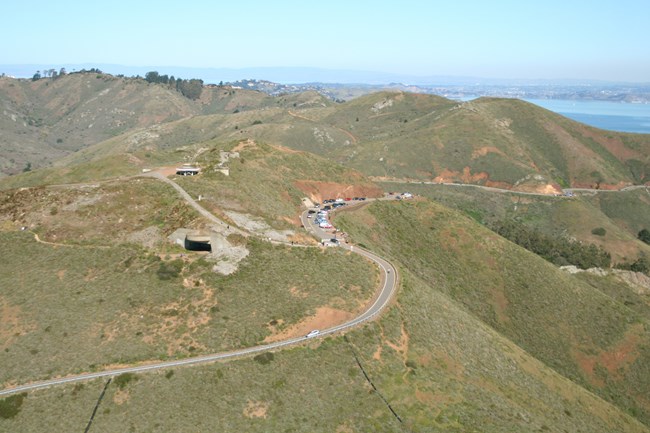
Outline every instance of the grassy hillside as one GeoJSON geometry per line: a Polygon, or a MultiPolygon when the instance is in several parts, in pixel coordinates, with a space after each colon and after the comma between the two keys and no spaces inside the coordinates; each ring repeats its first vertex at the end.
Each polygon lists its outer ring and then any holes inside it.
{"type": "Polygon", "coordinates": [[[363,259],[334,249],[326,250],[283,247],[231,235],[229,240],[248,249],[249,253],[234,274],[223,276],[213,272],[214,262],[201,253],[188,252],[166,240],[166,236],[180,227],[201,228],[207,225],[167,184],[150,179],[133,179],[104,184],[24,189],[5,192],[0,203],[0,235],[3,245],[12,245],[11,252],[6,251],[0,264],[1,364],[0,383],[7,384],[102,368],[107,365],[209,353],[258,344],[268,337],[290,330],[307,318],[330,314],[341,320],[360,308],[370,297],[378,282],[375,268],[363,259]],[[349,273],[337,272],[344,267],[349,273]]]}
{"type": "Polygon", "coordinates": [[[279,228],[295,227],[300,225],[299,217],[303,196],[320,203],[323,199],[347,196],[382,196],[382,191],[359,173],[312,154],[250,141],[243,141],[234,145],[215,145],[208,151],[202,153],[198,160],[205,169],[204,175],[179,179],[179,183],[195,196],[202,195],[204,206],[213,208],[241,211],[265,218],[268,223],[279,228]],[[239,157],[229,158],[229,176],[215,170],[219,164],[221,151],[225,148],[229,151],[237,151],[239,157]]]}
{"type": "Polygon", "coordinates": [[[161,84],[148,84],[143,80],[118,78],[103,74],[72,74],[61,78],[33,81],[4,78],[0,81],[0,102],[5,108],[0,124],[6,132],[0,143],[0,166],[5,174],[15,174],[27,169],[46,166],[64,156],[100,143],[98,147],[58,162],[59,167],[91,161],[127,151],[141,158],[153,148],[170,150],[208,140],[228,141],[250,139],[317,153],[376,177],[471,183],[528,189],[575,186],[610,188],[650,181],[650,138],[646,135],[609,132],[585,126],[520,100],[486,98],[460,103],[436,96],[396,92],[379,92],[337,104],[314,92],[274,97],[242,89],[213,86],[204,88],[200,98],[194,102],[161,84]]]}
{"type": "Polygon", "coordinates": [[[361,97],[346,104],[341,110],[347,116],[333,115],[329,118],[333,123],[358,135],[369,155],[349,149],[347,153],[351,165],[371,175],[392,177],[512,186],[531,175],[538,174],[544,176],[546,182],[567,186],[602,186],[647,181],[649,138],[643,135],[607,132],[584,126],[531,104],[519,100],[482,98],[472,102],[456,103],[433,96],[383,93],[361,97]]]}
{"type": "Polygon", "coordinates": [[[560,271],[540,258],[519,248],[457,213],[423,199],[409,202],[377,203],[358,213],[342,214],[337,220],[338,225],[353,235],[355,240],[391,257],[432,287],[449,296],[483,321],[556,371],[617,405],[646,423],[650,422],[650,408],[645,397],[650,389],[649,353],[649,325],[646,319],[623,304],[575,278],[560,271]]]}
{"type": "Polygon", "coordinates": [[[238,89],[212,87],[204,88],[201,98],[195,102],[160,84],[150,84],[141,79],[121,78],[99,73],[75,73],[54,79],[20,80],[4,77],[0,78],[0,105],[3,109],[0,121],[3,135],[0,139],[0,175],[15,174],[26,168],[35,168],[47,166],[64,156],[119,135],[140,128],[163,124],[172,121],[208,113],[230,113],[277,105],[276,101],[261,93],[238,89]]]}
{"type": "Polygon", "coordinates": [[[650,195],[643,189],[619,192],[583,193],[570,198],[564,197],[523,195],[461,186],[394,183],[387,182],[379,184],[387,191],[406,190],[463,212],[480,223],[492,228],[497,222],[513,220],[553,237],[564,237],[599,246],[611,254],[614,264],[633,261],[643,254],[650,254],[650,247],[636,239],[639,230],[650,226],[650,195]],[[601,235],[592,233],[599,228],[605,229],[605,233],[601,235]]]}
{"type": "MultiPolygon", "coordinates": [[[[109,385],[92,424],[97,431],[112,431],[127,428],[136,431],[171,431],[186,432],[217,429],[228,432],[309,431],[315,432],[348,431],[426,432],[437,431],[524,432],[555,431],[588,432],[648,432],[647,428],[615,407],[559,375],[471,315],[460,305],[406,270],[403,275],[403,287],[389,312],[376,321],[348,334],[262,357],[118,378],[109,385]]],[[[87,422],[106,381],[88,382],[24,394],[14,416],[0,421],[7,430],[80,430],[87,422]]]]}

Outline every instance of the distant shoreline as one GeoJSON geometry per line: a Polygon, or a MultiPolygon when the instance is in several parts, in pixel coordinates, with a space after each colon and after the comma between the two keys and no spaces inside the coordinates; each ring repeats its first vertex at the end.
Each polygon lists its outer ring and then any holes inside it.
{"type": "Polygon", "coordinates": [[[623,132],[650,134],[650,104],[601,101],[538,99],[525,99],[529,102],[582,123],[602,129],[623,132]]]}

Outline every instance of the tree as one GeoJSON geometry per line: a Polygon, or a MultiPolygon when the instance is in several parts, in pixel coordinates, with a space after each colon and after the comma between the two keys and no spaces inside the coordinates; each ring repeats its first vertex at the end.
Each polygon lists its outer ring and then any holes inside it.
{"type": "Polygon", "coordinates": [[[37,72],[33,75],[32,80],[32,81],[36,81],[41,79],[42,75],[41,77],[40,71],[35,71],[37,72]]]}
{"type": "Polygon", "coordinates": [[[145,80],[150,83],[154,83],[158,82],[159,78],[159,73],[156,71],[150,71],[145,74],[145,80]]]}
{"type": "Polygon", "coordinates": [[[177,90],[181,92],[181,94],[189,99],[195,100],[200,97],[203,89],[203,80],[198,79],[184,80],[179,79],[176,83],[177,90]]]}
{"type": "Polygon", "coordinates": [[[650,231],[649,231],[645,228],[638,232],[638,239],[645,243],[650,245],[650,231]]]}

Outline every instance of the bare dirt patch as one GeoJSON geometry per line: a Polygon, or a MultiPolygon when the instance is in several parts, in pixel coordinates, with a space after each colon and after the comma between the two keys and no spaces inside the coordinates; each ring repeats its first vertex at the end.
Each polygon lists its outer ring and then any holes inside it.
{"type": "Polygon", "coordinates": [[[353,317],[354,313],[341,310],[329,307],[318,307],[314,315],[306,318],[302,320],[298,323],[289,327],[280,333],[273,334],[265,338],[264,342],[273,342],[304,335],[315,329],[326,329],[345,322],[353,317]]]}
{"type": "Polygon", "coordinates": [[[594,369],[598,365],[606,369],[613,379],[620,379],[622,375],[637,358],[639,356],[638,347],[642,340],[641,335],[644,331],[644,327],[641,323],[632,326],[625,334],[622,340],[608,351],[600,351],[600,353],[593,355],[584,352],[588,352],[577,348],[572,350],[572,355],[580,367],[587,375],[590,382],[595,385],[601,387],[605,386],[604,380],[596,376],[594,369]]]}
{"type": "Polygon", "coordinates": [[[266,418],[268,410],[270,406],[270,403],[266,402],[257,401],[253,401],[249,400],[246,406],[243,411],[243,415],[249,418],[266,418]]]}
{"type": "Polygon", "coordinates": [[[291,295],[297,298],[301,298],[303,299],[308,297],[308,293],[302,291],[295,286],[293,287],[291,287],[289,291],[290,291],[291,295]]]}
{"type": "Polygon", "coordinates": [[[273,149],[277,150],[282,153],[294,154],[298,154],[303,152],[297,150],[286,147],[281,145],[276,144],[272,144],[270,145],[273,149]]]}
{"type": "Polygon", "coordinates": [[[430,404],[434,402],[434,394],[431,392],[425,392],[418,389],[416,389],[415,394],[416,399],[420,402],[426,404],[430,404]]]}
{"type": "Polygon", "coordinates": [[[36,328],[36,324],[27,324],[22,317],[22,309],[18,306],[14,306],[10,304],[4,298],[0,297],[0,350],[3,350],[11,345],[15,339],[19,336],[36,328]]]}
{"type": "Polygon", "coordinates": [[[585,126],[580,125],[579,130],[582,135],[592,139],[600,144],[608,150],[621,161],[636,158],[642,158],[643,156],[637,151],[625,146],[620,137],[609,137],[600,133],[597,133],[585,126]]]}
{"type": "Polygon", "coordinates": [[[130,395],[128,391],[129,390],[124,390],[118,389],[115,393],[113,397],[113,401],[116,405],[120,406],[125,403],[130,399],[130,395]]]}
{"type": "Polygon", "coordinates": [[[489,153],[494,153],[498,154],[502,156],[506,156],[501,150],[495,147],[485,146],[487,147],[482,147],[477,149],[473,151],[472,155],[472,159],[476,159],[489,153]]]}
{"type": "MultiPolygon", "coordinates": [[[[174,175],[176,172],[176,166],[163,166],[165,167],[160,167],[154,170],[154,172],[159,173],[164,176],[167,177],[174,175]]],[[[181,164],[180,164],[178,165],[183,165],[181,164]]]]}
{"type": "Polygon", "coordinates": [[[384,347],[380,344],[379,344],[376,351],[373,354],[372,358],[377,361],[381,361],[382,357],[381,359],[383,348],[384,347]]]}
{"type": "Polygon", "coordinates": [[[381,332],[381,337],[383,344],[389,347],[399,354],[400,354],[404,363],[408,360],[409,336],[404,325],[403,321],[400,325],[400,336],[399,341],[395,342],[388,339],[384,333],[383,328],[381,332]]]}
{"type": "Polygon", "coordinates": [[[254,140],[250,139],[246,139],[248,140],[243,140],[238,143],[232,150],[231,152],[240,152],[248,148],[254,148],[257,146],[254,140]]]}
{"type": "Polygon", "coordinates": [[[322,182],[306,180],[294,181],[295,186],[306,194],[313,202],[321,202],[326,199],[356,197],[370,197],[374,198],[383,197],[383,192],[378,186],[367,184],[346,184],[331,182],[322,182]]]}

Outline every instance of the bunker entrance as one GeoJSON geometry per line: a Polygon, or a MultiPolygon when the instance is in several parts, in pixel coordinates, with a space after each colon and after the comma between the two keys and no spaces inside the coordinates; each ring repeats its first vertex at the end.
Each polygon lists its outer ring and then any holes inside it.
{"type": "Polygon", "coordinates": [[[186,236],[184,244],[185,249],[191,251],[204,251],[211,252],[212,248],[210,242],[210,238],[207,236],[186,236]]]}

